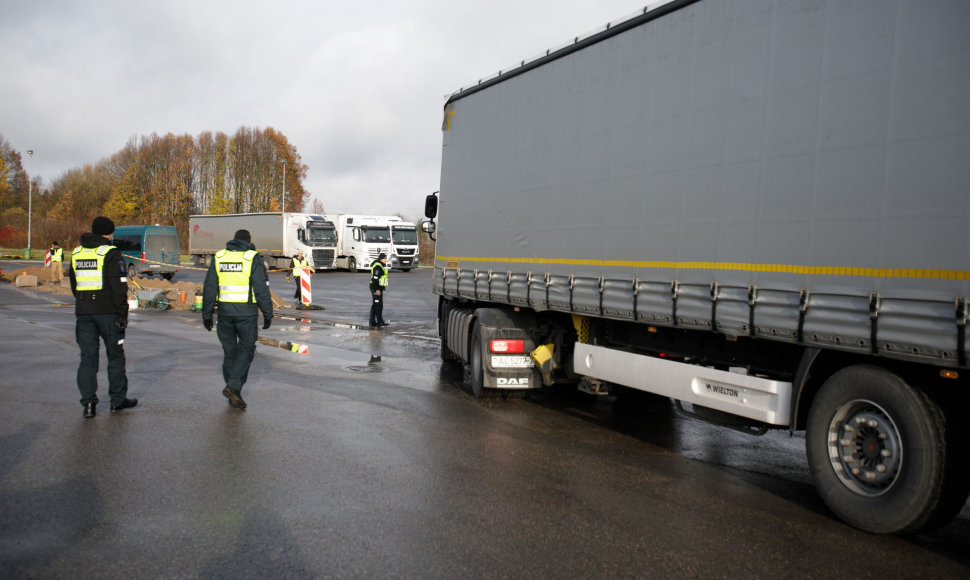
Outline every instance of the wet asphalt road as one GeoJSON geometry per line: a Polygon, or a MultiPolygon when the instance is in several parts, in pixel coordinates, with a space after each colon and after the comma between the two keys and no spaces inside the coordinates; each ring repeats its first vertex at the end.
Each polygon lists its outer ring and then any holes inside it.
{"type": "MultiPolygon", "coordinates": [[[[970,574],[970,515],[967,511],[939,533],[912,538],[874,536],[843,525],[830,514],[814,492],[804,458],[803,439],[779,431],[757,438],[705,425],[673,413],[668,404],[591,398],[577,394],[543,390],[524,400],[475,401],[463,386],[461,369],[439,364],[429,270],[392,274],[384,315],[393,325],[384,331],[365,331],[368,301],[366,274],[330,273],[314,276],[316,312],[281,311],[263,338],[243,394],[250,406],[244,413],[229,408],[220,393],[221,350],[214,333],[205,332],[196,313],[134,310],[126,342],[131,395],[140,399],[138,407],[112,416],[103,402],[95,419],[83,420],[74,379],[77,361],[71,299],[0,286],[0,577],[155,578],[477,578],[914,577],[957,578],[970,574]],[[309,345],[310,354],[302,356],[270,345],[289,342],[309,345]]],[[[272,287],[286,300],[294,287],[275,273],[272,287]]],[[[201,281],[201,273],[180,272],[175,278],[201,281]]],[[[107,399],[103,359],[100,395],[107,399]]]]}

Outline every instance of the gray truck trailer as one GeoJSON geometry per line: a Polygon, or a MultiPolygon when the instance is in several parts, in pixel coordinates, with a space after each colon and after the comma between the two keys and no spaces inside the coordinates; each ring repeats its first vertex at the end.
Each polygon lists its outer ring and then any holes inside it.
{"type": "Polygon", "coordinates": [[[970,186],[970,3],[963,0],[761,0],[676,0],[644,12],[452,94],[444,108],[441,189],[426,200],[425,232],[437,232],[434,290],[438,295],[442,358],[467,364],[474,394],[518,395],[543,385],[574,384],[591,393],[649,392],[673,399],[683,412],[755,434],[771,429],[805,430],[808,461],[819,493],[835,514],[856,527],[879,533],[910,533],[942,526],[964,507],[970,488],[967,446],[970,186]]]}
{"type": "Polygon", "coordinates": [[[260,213],[213,215],[191,215],[189,225],[189,251],[196,263],[208,267],[215,253],[225,248],[225,243],[233,238],[236,231],[242,229],[250,231],[252,242],[263,257],[266,267],[274,269],[292,269],[292,258],[302,250],[310,266],[317,270],[333,269],[337,240],[334,224],[320,215],[297,213],[266,212],[260,213]]]}

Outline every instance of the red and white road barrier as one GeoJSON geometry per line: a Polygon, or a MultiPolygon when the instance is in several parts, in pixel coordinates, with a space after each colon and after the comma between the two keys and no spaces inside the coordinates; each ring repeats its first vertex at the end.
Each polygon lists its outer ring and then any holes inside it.
{"type": "Polygon", "coordinates": [[[301,271],[300,281],[301,287],[301,303],[308,306],[311,302],[311,289],[310,270],[307,268],[302,268],[301,271]]]}
{"type": "Polygon", "coordinates": [[[45,267],[51,267],[51,252],[47,251],[45,255],[45,267]]]}

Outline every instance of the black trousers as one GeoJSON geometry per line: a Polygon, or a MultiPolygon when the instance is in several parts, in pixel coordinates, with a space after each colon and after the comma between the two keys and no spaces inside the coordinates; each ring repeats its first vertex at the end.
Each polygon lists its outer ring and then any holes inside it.
{"type": "Polygon", "coordinates": [[[238,392],[247,381],[249,369],[255,353],[255,344],[258,337],[257,322],[258,316],[238,316],[218,315],[217,334],[224,351],[222,370],[224,381],[227,387],[238,392]]]}
{"type": "Polygon", "coordinates": [[[301,297],[301,276],[294,276],[294,280],[296,285],[296,291],[293,299],[299,300],[301,297]]]}
{"type": "Polygon", "coordinates": [[[380,290],[380,295],[377,295],[375,290],[371,289],[372,302],[369,319],[369,325],[372,326],[384,325],[384,320],[382,315],[383,309],[383,301],[385,290],[380,290]]]}
{"type": "Polygon", "coordinates": [[[112,406],[121,405],[127,396],[128,386],[125,367],[125,355],[123,347],[124,334],[115,326],[118,319],[118,314],[88,314],[76,316],[76,341],[80,348],[80,361],[77,373],[77,384],[81,395],[80,404],[98,403],[97,388],[97,376],[99,368],[100,342],[104,341],[108,364],[107,370],[109,387],[108,392],[112,406]]]}

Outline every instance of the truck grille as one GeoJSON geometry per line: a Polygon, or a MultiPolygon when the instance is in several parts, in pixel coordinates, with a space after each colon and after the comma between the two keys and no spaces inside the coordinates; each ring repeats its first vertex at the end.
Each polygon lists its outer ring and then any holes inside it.
{"type": "Polygon", "coordinates": [[[334,249],[314,249],[312,255],[314,267],[331,267],[334,259],[334,249]]]}
{"type": "Polygon", "coordinates": [[[383,248],[377,247],[379,248],[373,249],[373,248],[368,250],[368,255],[370,260],[367,266],[370,267],[373,262],[376,261],[380,253],[389,254],[389,248],[383,248]]]}
{"type": "Polygon", "coordinates": [[[414,255],[416,249],[412,248],[396,248],[395,250],[398,255],[405,256],[409,256],[414,255]]]}

